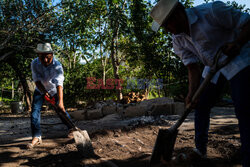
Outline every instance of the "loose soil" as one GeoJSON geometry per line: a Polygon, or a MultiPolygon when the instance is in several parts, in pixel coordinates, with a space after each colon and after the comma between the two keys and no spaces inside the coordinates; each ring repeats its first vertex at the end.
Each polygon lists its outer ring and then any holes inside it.
{"type": "MultiPolygon", "coordinates": [[[[143,117],[127,119],[120,118],[116,115],[111,115],[100,120],[76,122],[77,126],[83,129],[87,129],[90,135],[96,156],[94,158],[79,154],[73,140],[66,138],[67,130],[60,122],[55,115],[44,115],[42,119],[43,143],[32,150],[27,150],[26,145],[30,140],[29,117],[22,115],[17,116],[9,115],[0,115],[0,166],[75,166],[98,167],[142,167],[149,166],[149,162],[154,144],[159,128],[169,128],[178,118],[177,116],[143,117]]],[[[240,166],[240,145],[239,132],[237,124],[237,120],[234,115],[233,108],[217,108],[213,109],[211,116],[211,125],[209,133],[208,154],[208,159],[197,161],[183,158],[182,154],[188,157],[194,145],[194,126],[193,121],[194,117],[192,113],[180,128],[177,138],[173,155],[174,160],[165,164],[159,166],[188,166],[199,167],[207,166],[211,167],[215,166],[220,167],[235,167],[240,166]]]]}

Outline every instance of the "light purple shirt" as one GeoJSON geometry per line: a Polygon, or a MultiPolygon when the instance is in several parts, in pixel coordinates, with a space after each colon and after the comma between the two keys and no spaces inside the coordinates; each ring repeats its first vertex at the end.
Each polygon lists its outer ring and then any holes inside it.
{"type": "MultiPolygon", "coordinates": [[[[240,30],[244,24],[250,21],[250,15],[246,13],[243,13],[224,3],[219,1],[205,4],[192,8],[186,10],[187,15],[189,22],[190,32],[190,36],[183,33],[181,34],[173,35],[173,47],[176,54],[181,58],[182,62],[186,65],[194,63],[201,62],[205,65],[202,76],[205,77],[213,64],[213,60],[215,55],[217,51],[223,44],[234,41],[239,34],[240,30]]],[[[233,77],[239,72],[246,67],[250,65],[250,41],[242,47],[240,54],[232,60],[229,64],[224,67],[218,72],[216,74],[212,80],[213,83],[216,83],[221,72],[229,81],[233,77]]],[[[224,61],[226,57],[225,55],[222,55],[220,62],[224,61]]]]}
{"type": "MultiPolygon", "coordinates": [[[[54,96],[57,92],[57,86],[62,86],[63,88],[64,74],[63,69],[61,63],[54,58],[53,59],[52,63],[48,66],[46,67],[43,65],[41,63],[39,59],[40,58],[35,58],[32,62],[31,64],[32,76],[34,82],[38,81],[42,81],[41,82],[50,95],[54,96]]],[[[37,90],[41,93],[37,87],[36,90],[37,90]]]]}

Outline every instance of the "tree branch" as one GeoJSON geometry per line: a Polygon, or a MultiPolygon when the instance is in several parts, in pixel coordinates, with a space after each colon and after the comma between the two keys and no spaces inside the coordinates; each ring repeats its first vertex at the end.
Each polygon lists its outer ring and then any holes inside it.
{"type": "Polygon", "coordinates": [[[2,56],[0,57],[0,61],[4,60],[6,58],[15,52],[13,51],[9,51],[11,52],[6,53],[2,56]]]}

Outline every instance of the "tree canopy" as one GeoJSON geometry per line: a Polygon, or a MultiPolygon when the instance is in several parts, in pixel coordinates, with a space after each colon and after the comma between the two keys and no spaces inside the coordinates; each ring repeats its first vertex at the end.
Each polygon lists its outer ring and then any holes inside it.
{"type": "MultiPolygon", "coordinates": [[[[187,72],[180,60],[173,52],[171,40],[171,36],[160,30],[157,34],[151,30],[152,19],[149,14],[152,7],[157,1],[143,0],[66,0],[58,1],[54,2],[50,0],[17,0],[13,1],[7,0],[0,0],[0,66],[1,71],[0,76],[0,83],[2,87],[6,87],[10,82],[9,78],[19,81],[23,88],[27,109],[30,109],[32,95],[27,80],[32,80],[30,68],[31,61],[37,56],[34,52],[34,49],[38,43],[48,42],[52,43],[56,58],[63,64],[65,75],[64,90],[66,103],[70,105],[75,105],[80,101],[87,101],[102,100],[111,98],[121,100],[123,95],[131,91],[149,93],[160,96],[168,96],[182,98],[185,96],[187,89],[187,72]],[[161,79],[162,89],[158,90],[155,86],[149,87],[127,87],[127,81],[133,79],[138,86],[139,83],[138,79],[144,79],[143,84],[147,85],[147,82],[161,79]],[[88,77],[96,77],[95,85],[102,84],[96,89],[87,89],[88,77]],[[105,89],[108,81],[117,86],[118,82],[123,82],[123,88],[105,89]]],[[[191,7],[193,4],[193,0],[181,0],[186,7],[191,7]]],[[[249,11],[243,6],[234,2],[230,4],[242,10],[249,11]]]]}

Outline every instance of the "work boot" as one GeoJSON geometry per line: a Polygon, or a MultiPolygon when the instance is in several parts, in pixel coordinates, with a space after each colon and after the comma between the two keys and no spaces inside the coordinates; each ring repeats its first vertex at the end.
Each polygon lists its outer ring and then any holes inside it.
{"type": "Polygon", "coordinates": [[[197,148],[193,148],[192,151],[191,150],[188,156],[188,159],[192,161],[206,160],[207,159],[207,155],[206,154],[202,154],[197,148]]]}

